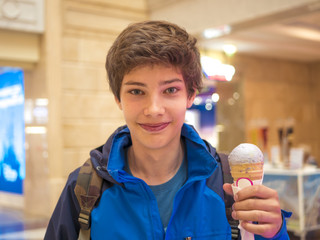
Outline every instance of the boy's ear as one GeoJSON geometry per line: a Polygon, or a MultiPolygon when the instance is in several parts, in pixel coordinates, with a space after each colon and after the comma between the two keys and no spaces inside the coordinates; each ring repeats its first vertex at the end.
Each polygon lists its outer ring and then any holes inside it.
{"type": "Polygon", "coordinates": [[[115,101],[118,106],[121,111],[122,109],[121,101],[115,96],[114,97],[115,101]]]}
{"type": "Polygon", "coordinates": [[[188,96],[187,104],[187,108],[190,108],[192,105],[196,96],[196,91],[194,91],[193,95],[189,97],[188,96]]]}

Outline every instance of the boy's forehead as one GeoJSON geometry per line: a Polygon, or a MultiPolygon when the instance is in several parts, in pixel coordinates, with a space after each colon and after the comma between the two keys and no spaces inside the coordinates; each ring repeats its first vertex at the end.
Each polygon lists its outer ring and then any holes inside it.
{"type": "Polygon", "coordinates": [[[170,64],[158,63],[145,63],[147,64],[142,64],[135,67],[131,69],[126,73],[123,75],[125,76],[129,74],[131,74],[145,68],[148,69],[153,70],[157,68],[172,69],[178,73],[178,74],[182,74],[182,72],[180,68],[176,66],[170,64]]]}
{"type": "Polygon", "coordinates": [[[141,65],[137,67],[134,68],[123,76],[123,79],[121,85],[141,85],[141,84],[145,86],[147,83],[156,81],[160,85],[164,85],[169,84],[175,82],[180,82],[186,84],[185,80],[179,68],[176,67],[172,65],[156,64],[148,64],[146,65],[141,65]],[[155,72],[152,71],[155,70],[155,72]],[[179,75],[181,76],[176,76],[179,75]]]}

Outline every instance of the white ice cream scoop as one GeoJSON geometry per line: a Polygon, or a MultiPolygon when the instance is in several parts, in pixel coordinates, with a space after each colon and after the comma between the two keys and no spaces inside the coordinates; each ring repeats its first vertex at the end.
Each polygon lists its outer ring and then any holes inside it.
{"type": "Polygon", "coordinates": [[[264,161],[263,154],[259,148],[256,145],[248,143],[242,143],[232,150],[228,157],[229,164],[233,165],[247,163],[260,163],[264,161]]]}

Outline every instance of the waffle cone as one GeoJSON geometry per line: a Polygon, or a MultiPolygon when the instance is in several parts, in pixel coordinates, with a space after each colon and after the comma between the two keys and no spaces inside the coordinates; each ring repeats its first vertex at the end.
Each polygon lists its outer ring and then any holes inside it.
{"type": "Polygon", "coordinates": [[[240,178],[249,178],[251,181],[260,180],[263,178],[263,162],[258,162],[260,163],[246,163],[242,164],[230,165],[231,172],[232,178],[233,176],[234,181],[236,181],[240,178]]]}

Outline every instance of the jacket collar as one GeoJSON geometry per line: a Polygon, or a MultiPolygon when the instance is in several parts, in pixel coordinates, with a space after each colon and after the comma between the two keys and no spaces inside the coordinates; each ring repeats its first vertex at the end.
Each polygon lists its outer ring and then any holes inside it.
{"type": "MultiPolygon", "coordinates": [[[[103,170],[98,172],[100,176],[109,181],[118,183],[123,181],[119,177],[119,173],[125,165],[126,151],[123,150],[132,144],[131,139],[130,132],[127,126],[122,126],[114,132],[103,146],[94,150],[90,153],[93,164],[98,170],[103,170]]],[[[187,124],[183,124],[181,132],[181,136],[185,139],[186,149],[186,155],[188,162],[188,179],[198,180],[209,177],[213,172],[217,166],[217,162],[208,150],[206,145],[193,127],[187,124]]]]}
{"type": "Polygon", "coordinates": [[[217,163],[213,155],[215,155],[215,152],[211,154],[208,149],[205,143],[193,127],[185,123],[182,128],[181,135],[185,138],[186,148],[186,152],[188,163],[188,179],[194,180],[198,180],[209,177],[217,167],[217,163]]]}

